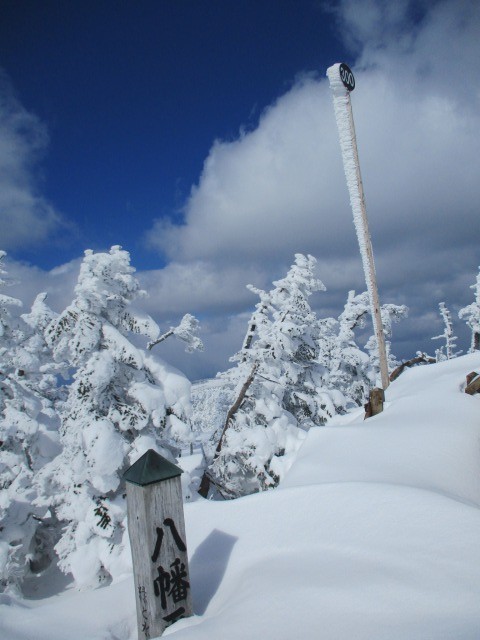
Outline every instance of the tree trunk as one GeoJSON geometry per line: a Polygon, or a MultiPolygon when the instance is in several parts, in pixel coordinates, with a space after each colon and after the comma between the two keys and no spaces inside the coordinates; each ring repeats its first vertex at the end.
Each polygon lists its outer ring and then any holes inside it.
{"type": "Polygon", "coordinates": [[[173,329],[171,329],[162,335],[157,339],[148,343],[147,345],[147,349],[150,350],[156,345],[167,339],[169,337],[174,333],[173,329]]]}
{"type": "Polygon", "coordinates": [[[480,350],[480,333],[476,332],[474,332],[473,337],[473,342],[472,340],[473,346],[473,351],[480,350]]]}
{"type": "MultiPolygon", "coordinates": [[[[223,430],[216,448],[214,457],[211,464],[213,464],[220,454],[226,432],[235,415],[245,398],[246,394],[254,379],[260,363],[255,362],[249,376],[243,385],[237,398],[227,414],[223,430]]],[[[205,469],[202,478],[198,492],[202,497],[207,498],[211,481],[208,473],[208,469],[205,469]]]]}

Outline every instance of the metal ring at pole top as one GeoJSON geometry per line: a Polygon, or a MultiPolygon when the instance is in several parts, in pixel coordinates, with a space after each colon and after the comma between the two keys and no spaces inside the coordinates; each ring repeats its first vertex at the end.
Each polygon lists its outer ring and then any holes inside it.
{"type": "Polygon", "coordinates": [[[353,73],[349,67],[345,63],[341,63],[339,69],[339,74],[343,84],[350,92],[354,90],[355,86],[355,79],[353,73]]]}

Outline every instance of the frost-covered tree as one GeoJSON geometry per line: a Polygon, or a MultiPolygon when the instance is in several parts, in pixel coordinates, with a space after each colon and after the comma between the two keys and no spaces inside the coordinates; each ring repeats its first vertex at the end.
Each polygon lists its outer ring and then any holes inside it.
{"type": "MultiPolygon", "coordinates": [[[[388,303],[381,306],[381,315],[383,330],[386,339],[385,344],[387,359],[388,371],[391,372],[400,364],[391,351],[391,341],[387,339],[392,337],[392,327],[393,323],[397,323],[408,316],[408,308],[404,305],[397,305],[388,303]]],[[[377,384],[377,380],[379,376],[380,370],[379,356],[376,335],[372,335],[367,342],[364,349],[369,353],[370,359],[371,371],[370,375],[373,385],[377,384]]]]}
{"type": "MultiPolygon", "coordinates": [[[[329,387],[340,390],[351,404],[362,406],[366,400],[370,389],[376,385],[380,372],[379,357],[376,336],[372,335],[366,342],[364,350],[357,345],[355,331],[365,329],[367,321],[371,321],[371,308],[368,292],[356,295],[354,291],[350,291],[344,309],[332,331],[328,341],[329,347],[326,351],[327,357],[325,361],[326,372],[325,379],[329,387]]],[[[408,315],[408,309],[405,305],[384,304],[381,308],[381,315],[384,333],[386,338],[391,337],[393,323],[398,322],[408,315]]],[[[396,360],[392,354],[390,341],[386,339],[385,343],[389,369],[391,372],[397,365],[396,360]]]]}
{"type": "Polygon", "coordinates": [[[159,328],[150,316],[141,316],[131,310],[131,302],[143,294],[135,277],[128,252],[115,245],[108,254],[85,251],[73,302],[46,327],[46,337],[57,360],[66,360],[72,369],[73,376],[62,417],[61,433],[62,453],[40,473],[41,495],[52,497],[44,502],[56,510],[57,516],[65,525],[56,549],[61,570],[72,573],[78,586],[92,586],[123,573],[128,567],[130,558],[126,537],[126,508],[122,475],[126,468],[148,449],[153,448],[168,457],[191,438],[188,424],[190,385],[184,376],[151,354],[134,346],[128,337],[136,332],[152,342],[158,338],[159,328]]]}
{"type": "Polygon", "coordinates": [[[459,318],[464,319],[471,330],[472,336],[469,352],[472,353],[477,350],[480,350],[480,270],[476,278],[476,283],[470,286],[474,291],[474,302],[459,310],[459,318]]]}
{"type": "Polygon", "coordinates": [[[234,383],[225,379],[217,378],[215,379],[202,381],[192,384],[192,409],[191,422],[195,440],[203,448],[206,459],[212,459],[218,442],[218,435],[222,431],[227,413],[234,402],[234,383]]]}
{"type": "Polygon", "coordinates": [[[347,300],[342,313],[339,317],[335,333],[332,329],[330,340],[330,348],[328,352],[328,358],[325,363],[327,370],[325,378],[330,388],[340,390],[351,403],[359,406],[363,405],[366,400],[371,383],[369,373],[370,361],[369,356],[356,344],[355,331],[358,327],[362,329],[366,326],[366,321],[371,308],[367,291],[358,295],[353,290],[348,293],[347,300]]]}
{"type": "MultiPolygon", "coordinates": [[[[20,317],[11,314],[8,308],[22,306],[19,300],[0,294],[0,590],[19,590],[24,579],[31,570],[37,572],[46,567],[50,560],[51,550],[46,543],[48,535],[47,509],[35,504],[38,497],[34,480],[38,471],[59,452],[58,439],[58,417],[55,409],[57,368],[51,363],[51,356],[41,334],[43,322],[53,317],[53,313],[45,303],[45,295],[38,296],[30,313],[20,317]]],[[[0,263],[0,285],[8,284],[4,271],[0,263]]],[[[0,259],[4,259],[5,253],[1,252],[0,259]]]]}
{"type": "Polygon", "coordinates": [[[58,316],[47,304],[47,294],[44,292],[37,295],[29,313],[21,314],[21,319],[28,328],[25,332],[25,338],[22,343],[23,356],[26,360],[25,365],[25,381],[26,385],[40,392],[51,401],[56,413],[60,413],[62,404],[66,396],[66,390],[64,384],[69,375],[68,364],[62,360],[55,361],[52,350],[45,337],[46,328],[58,316]]]}
{"type": "Polygon", "coordinates": [[[278,455],[282,453],[281,435],[294,434],[297,428],[293,416],[284,411],[281,405],[281,389],[276,379],[265,377],[267,372],[274,376],[278,374],[270,370],[264,361],[271,346],[257,336],[267,333],[270,323],[269,313],[271,308],[268,296],[265,292],[259,292],[261,299],[252,315],[242,348],[232,359],[238,364],[221,376],[227,384],[233,386],[235,399],[226,416],[210,469],[205,472],[199,492],[206,497],[212,479],[223,497],[237,497],[274,486],[278,481],[275,466],[278,455]]]}
{"type": "MultiPolygon", "coordinates": [[[[299,426],[305,429],[315,424],[322,424],[345,404],[342,394],[329,393],[322,383],[323,368],[318,361],[318,340],[322,327],[310,307],[309,298],[313,292],[323,290],[325,285],[314,275],[316,259],[298,253],[286,277],[273,283],[274,288],[269,292],[248,286],[260,299],[250,320],[242,349],[231,359],[238,364],[223,375],[235,384],[235,401],[228,412],[212,465],[207,473],[225,494],[232,496],[243,495],[275,486],[290,463],[293,454],[303,436],[299,426]]],[[[201,492],[204,496],[207,484],[202,483],[201,492]]]]}
{"type": "Polygon", "coordinates": [[[439,305],[440,314],[444,323],[444,332],[431,338],[433,340],[441,339],[445,340],[445,344],[436,350],[436,358],[437,362],[454,358],[461,354],[461,351],[456,351],[456,344],[457,336],[454,335],[451,314],[444,302],[440,302],[439,305]]]}
{"type": "Polygon", "coordinates": [[[280,383],[284,389],[282,406],[288,411],[293,414],[300,426],[306,429],[314,425],[320,425],[344,407],[344,398],[339,394],[333,394],[325,389],[323,382],[323,368],[319,363],[319,345],[326,328],[324,323],[319,322],[309,303],[310,296],[315,292],[325,290],[325,286],[315,275],[316,258],[296,253],[294,264],[290,268],[285,278],[274,282],[274,288],[270,293],[272,309],[272,332],[275,338],[271,340],[273,348],[270,352],[272,360],[271,367],[275,361],[281,362],[280,383]]]}

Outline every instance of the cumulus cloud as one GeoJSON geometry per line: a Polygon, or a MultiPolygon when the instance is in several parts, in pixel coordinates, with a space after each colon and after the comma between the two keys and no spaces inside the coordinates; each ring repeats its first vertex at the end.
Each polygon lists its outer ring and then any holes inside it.
{"type": "Polygon", "coordinates": [[[80,267],[81,257],[48,271],[26,263],[18,261],[7,255],[5,266],[9,279],[12,283],[4,293],[22,300],[23,307],[20,312],[24,313],[28,311],[38,293],[47,292],[48,296],[47,303],[55,312],[60,312],[72,301],[80,267]]]}
{"type": "Polygon", "coordinates": [[[312,235],[335,235],[340,243],[344,235],[338,227],[347,228],[350,220],[336,219],[337,202],[336,191],[344,195],[341,164],[330,97],[326,84],[305,77],[264,113],[256,130],[241,135],[235,142],[215,142],[205,162],[198,186],[194,188],[185,209],[185,224],[180,227],[157,221],[150,235],[150,241],[164,251],[171,260],[206,259],[240,263],[247,259],[263,262],[277,259],[279,252],[291,252],[292,247],[300,245],[317,246],[312,235]],[[335,150],[326,167],[318,166],[326,148],[335,150]]]}
{"type": "Polygon", "coordinates": [[[30,113],[23,107],[15,96],[10,81],[0,69],[0,208],[1,244],[3,249],[12,250],[19,247],[32,246],[44,240],[61,226],[61,217],[51,204],[37,192],[35,176],[35,166],[49,140],[46,129],[36,116],[30,113]]]}
{"type": "MultiPolygon", "coordinates": [[[[394,353],[409,358],[418,348],[433,352],[437,345],[429,339],[442,330],[437,302],[445,301],[454,314],[471,300],[471,290],[480,260],[478,153],[480,145],[480,40],[480,6],[475,1],[343,0],[335,5],[338,28],[352,52],[357,85],[352,100],[381,300],[410,306],[410,318],[394,328],[394,353]]],[[[321,316],[339,316],[349,288],[361,291],[365,286],[341,160],[331,95],[324,72],[336,60],[328,60],[317,76],[303,75],[287,93],[264,111],[255,130],[242,131],[235,141],[216,141],[209,152],[201,174],[184,207],[184,221],[180,226],[160,218],[153,223],[147,242],[167,257],[165,269],[138,273],[142,285],[151,295],[141,304],[164,328],[174,323],[186,312],[196,313],[202,323],[206,353],[187,355],[173,341],[162,346],[162,354],[195,379],[228,367],[228,357],[239,348],[255,298],[245,287],[248,282],[263,288],[284,275],[296,252],[310,253],[318,258],[318,274],[328,289],[311,300],[321,316]]],[[[18,206],[18,218],[0,221],[11,235],[10,245],[46,236],[58,223],[58,217],[38,195],[33,182],[33,164],[46,143],[45,129],[9,95],[0,102],[0,176],[0,186],[18,206]]],[[[13,262],[12,274],[23,281],[24,302],[28,305],[39,290],[50,290],[50,303],[58,310],[70,302],[79,261],[47,273],[13,262]]],[[[457,320],[456,332],[468,346],[463,323],[457,320]]],[[[3,217],[5,197],[0,195],[0,213],[3,217]]]]}
{"type": "MultiPolygon", "coordinates": [[[[384,301],[404,303],[411,307],[410,319],[399,329],[404,357],[421,348],[431,348],[430,337],[438,327],[425,334],[425,327],[442,299],[455,310],[467,302],[480,258],[478,249],[480,185],[478,178],[480,135],[480,39],[480,6],[474,1],[392,2],[377,0],[343,0],[335,8],[340,31],[356,55],[354,67],[357,85],[352,97],[358,143],[381,296],[384,301]]],[[[319,259],[319,274],[329,291],[320,304],[338,314],[348,288],[363,289],[363,278],[342,166],[331,96],[326,78],[305,76],[264,112],[255,130],[241,133],[236,141],[216,141],[205,160],[203,171],[186,204],[182,227],[157,220],[149,233],[149,242],[169,258],[169,286],[174,289],[179,281],[189,303],[201,296],[203,309],[217,296],[215,286],[198,289],[200,280],[220,282],[225,314],[233,303],[245,300],[239,282],[248,283],[257,273],[260,286],[282,275],[296,252],[311,253],[319,259]],[[189,268],[196,277],[189,278],[189,268]]]]}
{"type": "Polygon", "coordinates": [[[261,286],[268,282],[263,272],[254,268],[229,266],[221,270],[215,269],[213,263],[197,261],[189,263],[172,262],[163,269],[140,272],[138,275],[141,285],[150,295],[143,301],[142,306],[151,314],[160,313],[164,318],[175,317],[185,312],[186,308],[195,309],[196,314],[213,316],[223,314],[227,309],[233,312],[244,308],[252,299],[252,294],[246,289],[245,284],[251,281],[261,286]]]}

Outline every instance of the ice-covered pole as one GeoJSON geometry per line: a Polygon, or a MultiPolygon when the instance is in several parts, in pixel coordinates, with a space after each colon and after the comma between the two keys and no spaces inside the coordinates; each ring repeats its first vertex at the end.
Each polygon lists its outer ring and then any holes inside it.
{"type": "Polygon", "coordinates": [[[355,87],[355,81],[351,70],[344,64],[337,63],[327,69],[327,74],[332,92],[336,119],[338,129],[343,162],[353,215],[370,301],[374,330],[378,346],[381,380],[384,390],[388,387],[389,381],[385,341],[382,323],[372,246],[368,225],[367,215],[357,147],[350,93],[355,87]]]}

